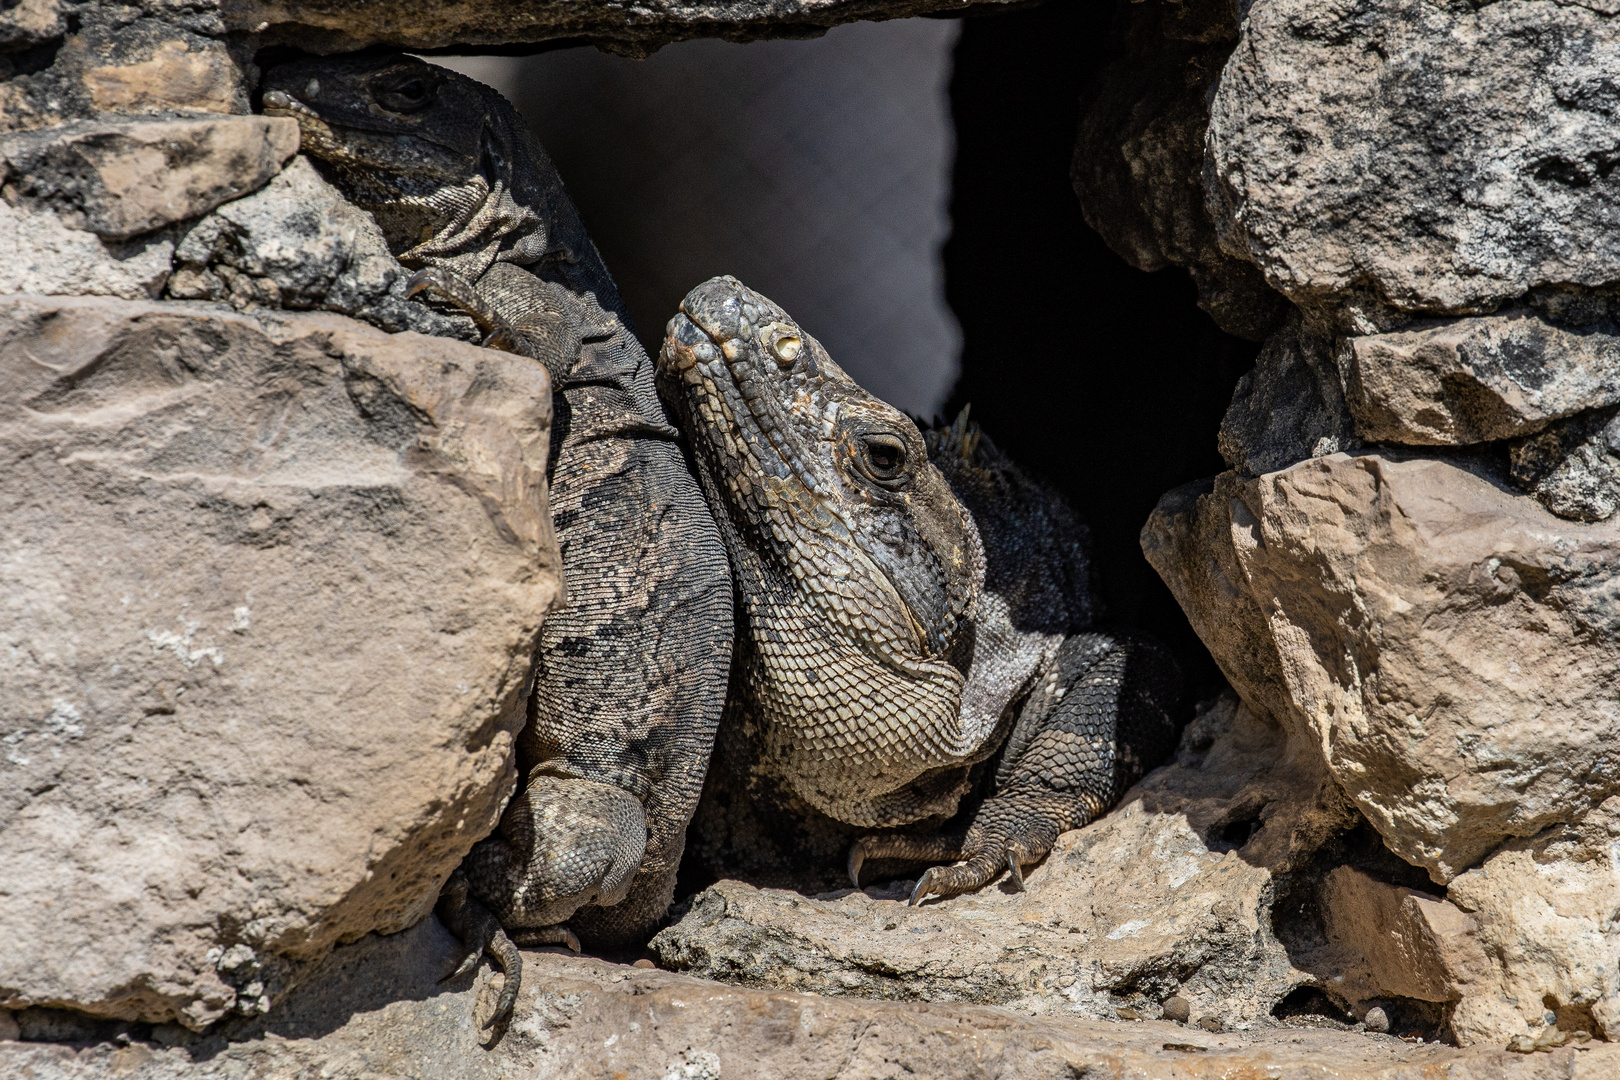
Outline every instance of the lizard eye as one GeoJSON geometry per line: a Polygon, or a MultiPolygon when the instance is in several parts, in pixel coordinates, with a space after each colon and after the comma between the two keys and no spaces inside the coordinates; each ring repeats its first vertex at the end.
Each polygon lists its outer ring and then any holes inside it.
{"type": "Polygon", "coordinates": [[[787,327],[776,326],[769,331],[769,350],[782,368],[790,366],[801,353],[803,344],[801,338],[787,327]]]}
{"type": "Polygon", "coordinates": [[[381,106],[393,112],[412,112],[425,107],[433,97],[434,86],[428,78],[415,74],[384,85],[376,89],[376,99],[381,106]]]}
{"type": "Polygon", "coordinates": [[[904,443],[896,436],[880,433],[873,433],[862,436],[862,469],[873,480],[888,487],[903,478],[907,455],[904,443]]]}

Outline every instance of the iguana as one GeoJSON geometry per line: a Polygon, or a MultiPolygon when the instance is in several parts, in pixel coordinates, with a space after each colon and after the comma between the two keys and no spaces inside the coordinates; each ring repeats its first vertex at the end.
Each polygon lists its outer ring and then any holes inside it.
{"type": "Polygon", "coordinates": [[[1016,470],[965,417],[926,433],[902,413],[864,391],[780,307],[727,276],[691,291],[670,324],[658,361],[660,389],[680,420],[732,561],[739,616],[733,682],[708,789],[694,825],[696,852],[714,869],[800,886],[836,858],[856,886],[865,861],[881,859],[928,863],[910,899],[975,890],[1006,870],[1021,886],[1023,867],[1044,857],[1060,834],[1103,814],[1137,777],[1173,749],[1181,676],[1167,653],[1147,642],[1088,631],[1096,613],[1082,530],[1063,502],[1016,470]]]}
{"type": "Polygon", "coordinates": [[[400,54],[302,59],[268,69],[262,83],[264,111],[297,119],[304,151],[349,199],[373,214],[400,263],[419,269],[410,286],[472,315],[489,345],[542,362],[554,382],[550,497],[569,602],[548,616],[540,634],[528,724],[518,738],[520,785],[494,835],[476,845],[444,891],[440,912],[469,946],[465,971],[487,947],[507,973],[491,1024],[509,1014],[520,984],[521,959],[502,927],[521,943],[615,944],[646,938],[670,905],[687,826],[703,783],[726,688],[733,631],[729,568],[714,522],[655,391],[653,365],[625,323],[621,300],[551,162],[503,97],[472,79],[400,54]]]}

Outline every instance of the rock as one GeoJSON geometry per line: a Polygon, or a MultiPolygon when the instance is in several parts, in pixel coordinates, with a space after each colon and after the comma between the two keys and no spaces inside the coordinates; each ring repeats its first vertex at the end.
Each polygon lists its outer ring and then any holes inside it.
{"type": "Polygon", "coordinates": [[[1283,723],[1323,764],[1396,854],[1446,884],[1505,841],[1577,819],[1620,788],[1620,715],[1612,705],[1620,689],[1620,610],[1614,602],[1620,526],[1559,521],[1534,502],[1452,462],[1334,454],[1251,480],[1224,473],[1210,489],[1185,488],[1164,497],[1142,532],[1142,547],[1241,696],[1283,723]]]}
{"type": "Polygon", "coordinates": [[[1235,1076],[1308,1076],[1325,1080],[1403,1080],[1442,1075],[1449,1080],[1599,1080],[1620,1068],[1620,1047],[1596,1042],[1525,1056],[1494,1049],[1462,1050],[1333,1030],[1268,1027],[1213,1033],[1160,1021],[1125,1023],[1042,1016],[977,1005],[870,1001],[728,986],[669,972],[639,970],[588,958],[525,951],[525,989],[502,1038],[480,1045],[475,1024],[492,1003],[500,979],[485,968],[448,985],[436,982],[460,948],[434,919],[410,931],[389,937],[370,936],[338,950],[270,1017],[232,1021],[202,1036],[175,1029],[84,1025],[58,1013],[58,1040],[0,1043],[0,1071],[37,1080],[211,1080],[269,1080],[288,1076],[443,1077],[489,1080],[509,1076],[576,1078],[622,1076],[630,1080],[766,1076],[797,1080],[832,1076],[985,1080],[993,1077],[1215,1080],[1235,1076]]]}
{"type": "Polygon", "coordinates": [[[167,236],[142,237],[127,243],[107,242],[90,232],[68,228],[55,214],[11,207],[0,199],[0,295],[23,293],[112,296],[127,299],[150,299],[160,294],[171,273],[174,242],[167,236]]]}
{"type": "Polygon", "coordinates": [[[407,330],[477,342],[482,337],[468,316],[444,314],[406,296],[408,273],[393,256],[372,216],[344,199],[301,154],[257,193],[225,204],[187,229],[174,252],[179,267],[167,288],[171,298],[229,300],[238,310],[250,307],[319,308],[355,316],[389,331],[407,330]]]}
{"type": "Polygon", "coordinates": [[[1514,480],[1532,493],[1552,512],[1564,518],[1583,521],[1604,521],[1620,507],[1620,411],[1612,408],[1579,415],[1510,446],[1510,473],[1514,480]]]}
{"type": "Polygon", "coordinates": [[[1174,1022],[1185,1024],[1189,1021],[1191,1004],[1187,999],[1177,995],[1173,995],[1164,1002],[1162,1008],[1163,1019],[1174,1022]]]}
{"type": "Polygon", "coordinates": [[[1547,1026],[1569,1034],[1581,1032],[1620,1042],[1620,798],[1614,796],[1576,825],[1555,825],[1532,837],[1508,842],[1480,866],[1459,876],[1446,892],[1451,901],[1473,918],[1485,962],[1471,985],[1465,986],[1451,1023],[1461,1042],[1492,1043],[1505,1031],[1538,1031],[1547,1026]]]}
{"type": "Polygon", "coordinates": [[[1543,0],[1477,5],[1439,5],[1420,0],[1267,0],[1247,7],[1242,34],[1213,94],[1208,144],[1206,196],[1225,251],[1258,264],[1269,284],[1300,305],[1359,304],[1358,292],[1400,310],[1455,314],[1486,312],[1542,283],[1606,284],[1620,278],[1620,174],[1611,170],[1620,129],[1614,93],[1620,26],[1609,3],[1566,4],[1543,0]]]}
{"type": "Polygon", "coordinates": [[[1101,821],[1064,835],[1039,869],[1026,872],[1026,892],[1002,882],[974,893],[909,908],[909,882],[812,897],[725,880],[698,894],[684,916],[649,944],[663,967],[754,986],[886,999],[991,1003],[1112,1019],[1121,1007],[1156,1016],[1158,1002],[1172,996],[1240,1021],[1268,1018],[1275,1004],[1309,977],[1292,966],[1272,930],[1273,871],[1285,871],[1354,819],[1317,765],[1288,750],[1283,732],[1227,697],[1204,711],[1185,734],[1175,764],[1152,772],[1101,821]]]}
{"type": "Polygon", "coordinates": [[[26,131],[80,119],[101,119],[103,114],[157,114],[180,110],[225,114],[251,112],[248,89],[251,77],[243,64],[251,49],[233,52],[215,4],[177,5],[157,0],[133,0],[123,3],[82,0],[66,11],[54,0],[25,0],[0,16],[21,12],[39,16],[54,8],[54,19],[35,17],[19,42],[23,49],[0,53],[0,131],[26,131]]]}
{"type": "Polygon", "coordinates": [[[1358,445],[1333,358],[1331,337],[1319,329],[1309,327],[1295,314],[1266,341],[1253,370],[1241,376],[1218,434],[1218,449],[1229,466],[1249,476],[1276,471],[1306,459],[1346,450],[1358,445]]]}
{"type": "Polygon", "coordinates": [[[1460,984],[1470,981],[1482,968],[1486,960],[1476,941],[1476,921],[1444,898],[1383,882],[1346,865],[1332,870],[1323,881],[1323,921],[1329,943],[1341,953],[1340,968],[1332,977],[1336,996],[1359,1012],[1370,998],[1397,997],[1440,1003],[1456,1000],[1460,984]]]}
{"type": "MultiPolygon", "coordinates": [[[[453,45],[480,46],[538,43],[548,41],[588,41],[608,51],[642,57],[671,42],[706,36],[734,41],[818,36],[834,26],[859,20],[883,20],[958,9],[944,0],[756,0],[745,5],[721,0],[659,0],[631,7],[603,4],[582,5],[572,0],[526,0],[498,6],[479,0],[447,0],[429,6],[405,0],[378,0],[360,11],[341,0],[226,0],[221,9],[229,30],[260,32],[265,43],[288,43],[320,53],[352,51],[379,44],[420,50],[453,45]]],[[[1014,0],[986,0],[991,4],[1010,3],[1014,0]]]]}
{"type": "Polygon", "coordinates": [[[1376,1033],[1384,1033],[1390,1030],[1390,1021],[1385,1010],[1376,1006],[1367,1010],[1363,1022],[1367,1030],[1376,1033]]]}
{"type": "Polygon", "coordinates": [[[1347,338],[1336,354],[1357,435],[1370,441],[1423,445],[1460,445],[1519,437],[1539,431],[1552,421],[1620,402],[1620,331],[1610,322],[1569,330],[1548,322],[1526,310],[1509,314],[1422,323],[1404,331],[1347,338]]]}
{"type": "Polygon", "coordinates": [[[1226,332],[1260,341],[1279,325],[1287,306],[1252,264],[1224,253],[1205,209],[1202,176],[1208,95],[1237,39],[1238,9],[1228,0],[1152,0],[1122,9],[1113,44],[1116,59],[1098,72],[1084,103],[1070,174],[1087,222],[1128,264],[1150,272],[1172,265],[1185,266],[1198,286],[1200,304],[1226,332]]]}
{"type": "Polygon", "coordinates": [[[524,359],[421,335],[389,335],[333,314],[254,319],[206,305],[16,296],[0,299],[0,642],[0,847],[7,852],[0,916],[9,943],[0,953],[0,1009],[59,1004],[102,1016],[202,1027],[228,1013],[261,1011],[331,946],[375,930],[400,930],[427,915],[442,880],[495,821],[516,777],[512,759],[539,621],[561,589],[544,488],[551,392],[542,368],[524,359]]]}
{"type": "Polygon", "coordinates": [[[262,187],[299,148],[297,122],[287,117],[219,116],[163,120],[88,121],[0,138],[0,155],[4,160],[7,202],[55,212],[67,227],[90,231],[107,240],[125,240],[186,218],[195,217],[262,187]]]}

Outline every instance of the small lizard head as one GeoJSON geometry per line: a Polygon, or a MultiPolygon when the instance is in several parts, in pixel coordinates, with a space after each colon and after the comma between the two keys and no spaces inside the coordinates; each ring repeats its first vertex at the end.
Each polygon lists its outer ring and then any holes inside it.
{"type": "Polygon", "coordinates": [[[683,420],[712,498],[732,524],[723,534],[766,559],[824,621],[867,652],[893,665],[925,659],[954,659],[984,577],[983,555],[975,525],[929,458],[923,436],[909,417],[860,388],[780,306],[727,276],[694,288],[669,326],[658,362],[661,386],[683,420]]]}
{"type": "MultiPolygon", "coordinates": [[[[301,151],[317,159],[335,184],[354,202],[372,211],[397,256],[466,225],[492,191],[510,190],[526,169],[517,167],[518,159],[539,155],[510,104],[494,90],[459,74],[400,53],[302,58],[268,68],[261,82],[263,112],[295,118],[301,129],[301,151]]],[[[520,204],[533,205],[537,197],[533,192],[513,191],[520,204]]]]}

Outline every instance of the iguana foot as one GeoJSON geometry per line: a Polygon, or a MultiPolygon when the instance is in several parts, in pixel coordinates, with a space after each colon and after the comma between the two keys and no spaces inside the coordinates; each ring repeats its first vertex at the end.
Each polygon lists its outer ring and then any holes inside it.
{"type": "Polygon", "coordinates": [[[407,297],[414,297],[425,292],[449,303],[470,317],[484,336],[482,343],[483,347],[522,354],[524,350],[519,336],[508,320],[497,312],[469,281],[452,271],[441,267],[429,267],[413,274],[407,283],[407,297]]]}
{"type": "Polygon", "coordinates": [[[963,833],[928,836],[885,835],[861,837],[852,847],[848,863],[852,885],[859,887],[859,871],[867,859],[884,858],[941,862],[955,859],[953,865],[932,865],[919,877],[908,902],[914,906],[931,895],[950,896],[977,890],[1006,870],[1020,891],[1023,887],[1023,867],[1044,858],[1063,829],[1071,826],[1067,807],[1043,807],[1026,799],[989,799],[981,807],[973,825],[963,833]]]}
{"type": "Polygon", "coordinates": [[[511,1016],[521,986],[522,970],[521,956],[492,913],[469,894],[469,885],[466,875],[458,868],[441,891],[437,907],[438,914],[446,925],[462,942],[467,951],[459,965],[440,981],[453,981],[473,969],[487,950],[503,970],[504,977],[503,987],[491,1016],[480,1026],[480,1030],[496,1028],[511,1016]]]}

